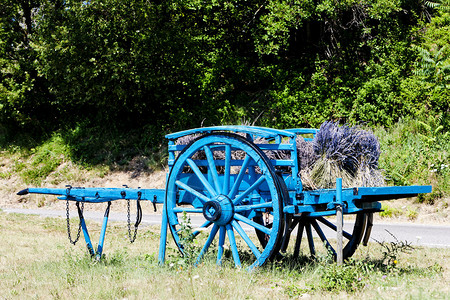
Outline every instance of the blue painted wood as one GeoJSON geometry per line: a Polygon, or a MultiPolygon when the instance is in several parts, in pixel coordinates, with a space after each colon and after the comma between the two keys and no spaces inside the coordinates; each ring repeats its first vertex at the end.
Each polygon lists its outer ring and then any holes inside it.
{"type": "Polygon", "coordinates": [[[110,208],[111,202],[108,202],[108,205],[105,212],[100,235],[99,239],[99,243],[97,248],[96,259],[99,261],[101,259],[103,250],[103,246],[105,237],[106,231],[109,215],[110,208]]]}
{"type": "MultiPolygon", "coordinates": [[[[358,214],[358,222],[353,233],[345,233],[348,239],[347,254],[352,254],[359,243],[368,215],[381,209],[380,201],[416,196],[418,193],[431,193],[431,186],[362,187],[342,189],[342,195],[339,200],[336,189],[304,191],[299,174],[296,139],[298,135],[314,135],[319,131],[315,129],[294,128],[283,130],[251,126],[216,126],[187,130],[167,135],[169,155],[168,159],[169,171],[166,182],[166,189],[98,188],[85,188],[71,187],[51,189],[47,188],[31,188],[18,192],[19,196],[31,193],[57,195],[59,199],[81,202],[99,203],[120,200],[141,200],[164,204],[160,241],[159,258],[160,263],[164,263],[167,240],[167,228],[172,233],[175,243],[182,249],[177,231],[180,225],[180,216],[184,213],[196,214],[205,218],[202,229],[193,232],[195,237],[212,225],[212,231],[203,247],[200,259],[208,251],[217,251],[217,264],[222,263],[224,244],[229,243],[236,266],[240,266],[240,251],[250,249],[254,256],[251,268],[261,265],[273,256],[283,232],[283,218],[296,218],[301,229],[300,239],[305,228],[312,254],[316,252],[312,237],[312,229],[316,230],[326,243],[326,238],[320,228],[320,224],[332,228],[323,217],[336,214],[335,204],[342,201],[344,214],[358,214]],[[202,136],[190,145],[176,145],[176,139],[191,134],[198,134],[202,136]],[[254,236],[243,231],[241,224],[251,226],[261,236],[268,237],[268,242],[254,241],[254,236]],[[266,151],[287,151],[291,156],[284,159],[266,159],[266,151]],[[270,227],[262,223],[262,215],[269,213],[273,222],[270,227]],[[245,155],[239,159],[232,158],[232,152],[236,153],[238,149],[245,155]],[[216,249],[210,249],[213,241],[216,237],[218,241],[216,249]],[[258,138],[264,138],[266,143],[252,143],[258,138]],[[275,168],[287,171],[275,176],[275,168]],[[244,247],[235,241],[236,237],[242,238],[244,247]],[[218,159],[217,152],[223,153],[218,159]],[[201,154],[194,158],[195,153],[201,154]]],[[[81,223],[87,246],[94,253],[87,229],[83,218],[81,223]]],[[[107,220],[106,216],[97,252],[101,255],[107,220]]]]}
{"type": "Polygon", "coordinates": [[[160,234],[160,238],[159,251],[158,258],[159,264],[164,264],[165,260],[165,256],[167,243],[167,233],[168,225],[167,218],[167,214],[165,210],[165,205],[163,208],[162,217],[162,221],[160,234]]]}
{"type": "Polygon", "coordinates": [[[273,167],[259,148],[240,136],[230,134],[219,133],[211,135],[207,135],[197,140],[178,156],[171,169],[167,184],[166,199],[165,203],[168,216],[168,224],[175,242],[183,252],[183,246],[178,232],[180,225],[182,212],[189,211],[212,222],[214,230],[209,236],[202,249],[201,257],[207,251],[217,251],[217,260],[219,264],[223,260],[223,244],[228,241],[236,266],[241,266],[242,250],[251,250],[254,255],[251,267],[261,265],[271,257],[282,233],[282,211],[280,193],[273,167]],[[239,223],[246,224],[268,236],[268,242],[258,250],[256,245],[258,241],[254,235],[248,235],[244,233],[239,223]],[[232,166],[231,151],[241,151],[246,157],[238,162],[242,167],[237,173],[231,174],[230,170],[232,166]],[[273,220],[272,228],[268,228],[252,219],[266,211],[269,207],[273,220]],[[206,164],[198,165],[198,160],[190,159],[198,153],[205,153],[205,160],[206,164]],[[225,150],[223,162],[219,164],[212,152],[225,150]],[[210,249],[210,245],[219,231],[218,249],[210,249]],[[236,243],[236,231],[244,241],[244,245],[236,243]],[[217,166],[228,168],[218,173],[217,166]],[[181,189],[186,190],[184,195],[179,194],[181,189]],[[256,166],[260,171],[254,172],[256,166]],[[191,171],[186,170],[187,165],[191,171]]]}
{"type": "Polygon", "coordinates": [[[237,267],[241,267],[241,263],[237,245],[236,242],[234,232],[232,226],[229,224],[227,224],[226,227],[227,234],[230,242],[230,247],[232,251],[233,260],[234,260],[236,268],[237,267]]]}
{"type": "Polygon", "coordinates": [[[223,256],[225,239],[226,230],[224,226],[222,226],[220,227],[219,236],[219,240],[217,254],[217,264],[220,265],[222,264],[222,260],[223,256]]]}
{"type": "Polygon", "coordinates": [[[97,203],[108,202],[112,200],[137,200],[137,199],[154,202],[160,204],[164,203],[165,193],[165,189],[144,189],[120,188],[93,188],[71,187],[62,189],[60,188],[29,188],[28,193],[38,194],[61,195],[60,200],[66,200],[97,203]]]}
{"type": "Polygon", "coordinates": [[[257,247],[245,232],[239,223],[235,220],[234,219],[231,223],[231,224],[233,227],[239,234],[243,239],[255,256],[258,260],[261,255],[261,253],[257,247]]]}
{"type": "Polygon", "coordinates": [[[96,254],[95,253],[89,234],[84,218],[80,214],[80,222],[82,229],[83,234],[86,244],[88,251],[92,257],[96,254]]]}
{"type": "Polygon", "coordinates": [[[187,135],[196,134],[203,134],[221,131],[226,131],[236,133],[244,133],[254,135],[265,138],[275,138],[280,136],[289,137],[295,137],[295,133],[288,131],[275,129],[271,128],[251,126],[216,126],[212,127],[208,127],[198,128],[187,130],[166,135],[167,140],[174,140],[187,135]]]}
{"type": "Polygon", "coordinates": [[[207,251],[214,239],[217,233],[220,228],[217,224],[214,224],[212,229],[208,237],[197,258],[196,263],[197,264],[198,264],[202,261],[201,260],[207,251]]]}
{"type": "Polygon", "coordinates": [[[297,135],[310,134],[311,134],[315,135],[319,130],[320,129],[306,128],[292,128],[290,129],[283,129],[286,131],[291,132],[297,135]]]}

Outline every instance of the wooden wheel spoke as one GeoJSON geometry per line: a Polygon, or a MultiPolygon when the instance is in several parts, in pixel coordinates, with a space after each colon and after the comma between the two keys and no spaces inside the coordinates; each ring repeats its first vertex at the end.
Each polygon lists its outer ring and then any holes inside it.
{"type": "Polygon", "coordinates": [[[271,208],[273,204],[272,202],[264,202],[264,203],[249,205],[247,205],[235,206],[235,210],[236,212],[240,212],[245,211],[258,209],[265,208],[271,208]]]}
{"type": "Polygon", "coordinates": [[[217,258],[217,264],[221,266],[224,249],[225,236],[226,232],[225,226],[221,226],[220,229],[219,236],[219,240],[217,258]]]}
{"type": "Polygon", "coordinates": [[[266,227],[251,220],[241,215],[236,213],[234,216],[234,220],[235,219],[253,227],[258,230],[264,233],[269,235],[272,233],[272,229],[266,227]]]}
{"type": "Polygon", "coordinates": [[[327,249],[330,251],[335,255],[337,254],[331,245],[320,227],[315,219],[314,218],[311,222],[311,224],[319,236],[323,243],[325,243],[327,249]]]}
{"type": "Polygon", "coordinates": [[[196,264],[198,264],[208,249],[215,237],[219,228],[220,227],[215,224],[214,225],[209,236],[200,252],[197,259],[196,264]]]}
{"type": "Polygon", "coordinates": [[[236,267],[241,267],[241,264],[238,251],[234,233],[232,226],[230,224],[226,224],[226,229],[229,241],[230,241],[230,246],[235,264],[236,267]]]}
{"type": "Polygon", "coordinates": [[[315,256],[315,248],[312,234],[311,225],[310,223],[307,223],[305,227],[308,241],[308,243],[311,255],[314,256],[315,256]]]}
{"type": "Polygon", "coordinates": [[[184,189],[184,190],[198,198],[203,204],[210,200],[208,197],[203,194],[192,188],[180,181],[176,181],[175,183],[179,188],[184,189]]]}
{"type": "Polygon", "coordinates": [[[221,189],[218,175],[216,167],[214,160],[213,154],[209,146],[204,146],[204,149],[207,159],[209,170],[211,172],[212,178],[214,182],[214,185],[216,193],[217,194],[221,192],[221,189]]]}
{"type": "MultiPolygon", "coordinates": [[[[312,232],[312,227],[321,240],[327,250],[331,252],[336,260],[337,254],[336,249],[331,244],[329,238],[328,233],[322,225],[327,227],[336,232],[338,227],[324,217],[307,217],[299,216],[301,217],[294,218],[289,228],[291,232],[296,225],[295,220],[296,218],[298,221],[298,229],[296,242],[293,256],[297,257],[300,251],[300,247],[303,233],[306,229],[306,236],[308,240],[308,245],[310,250],[311,256],[315,256],[316,252],[312,232]]],[[[356,215],[356,219],[351,233],[343,231],[343,235],[348,241],[343,246],[343,257],[345,259],[353,255],[357,248],[364,234],[366,215],[368,215],[364,213],[356,215]]]]}
{"type": "Polygon", "coordinates": [[[299,219],[297,218],[295,219],[294,219],[290,225],[289,230],[292,231],[293,231],[293,230],[299,223],[299,219]]]}
{"type": "Polygon", "coordinates": [[[230,182],[231,168],[231,146],[227,144],[226,146],[225,144],[225,163],[224,180],[222,188],[222,194],[224,195],[228,193],[229,191],[230,182]]]}
{"type": "MultiPolygon", "coordinates": [[[[316,220],[322,223],[335,231],[337,231],[337,226],[332,223],[323,217],[320,217],[316,220]]],[[[353,237],[352,234],[349,233],[345,231],[343,231],[343,236],[350,240],[353,237]]]]}
{"type": "MultiPolygon", "coordinates": [[[[197,228],[208,228],[212,223],[211,221],[207,221],[205,222],[199,227],[197,228]]],[[[194,237],[195,237],[202,232],[200,230],[196,230],[192,233],[194,237]]]]}
{"type": "Polygon", "coordinates": [[[228,195],[229,198],[232,199],[235,197],[238,191],[240,185],[244,176],[249,163],[251,158],[249,155],[246,155],[245,159],[244,160],[239,173],[237,177],[235,182],[234,182],[233,186],[228,195]]]}
{"type": "Polygon", "coordinates": [[[192,159],[186,159],[186,161],[193,171],[197,177],[201,182],[203,185],[207,190],[210,194],[212,198],[213,197],[217,196],[217,193],[202,173],[198,167],[192,159]]]}
{"type": "Polygon", "coordinates": [[[261,254],[260,252],[248,236],[242,228],[239,223],[234,220],[233,220],[231,224],[232,224],[233,228],[237,231],[242,238],[247,244],[257,259],[259,258],[261,254]]]}
{"type": "Polygon", "coordinates": [[[265,180],[264,174],[245,191],[233,200],[233,204],[236,205],[239,203],[247,196],[253,191],[261,185],[265,180]]]}
{"type": "Polygon", "coordinates": [[[304,226],[304,224],[300,222],[298,226],[298,228],[296,240],[294,251],[294,257],[298,257],[300,252],[301,241],[303,236],[304,226]]]}
{"type": "Polygon", "coordinates": [[[293,219],[292,218],[291,222],[286,223],[287,227],[285,229],[285,234],[283,237],[283,238],[280,250],[283,253],[285,253],[288,247],[292,231],[298,225],[299,219],[297,218],[293,219]]]}

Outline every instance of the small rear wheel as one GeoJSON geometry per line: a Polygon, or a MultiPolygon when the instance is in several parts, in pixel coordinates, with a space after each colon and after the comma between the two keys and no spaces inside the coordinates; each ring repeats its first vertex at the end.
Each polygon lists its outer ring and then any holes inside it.
{"type": "MultiPolygon", "coordinates": [[[[331,254],[336,261],[336,247],[332,241],[336,239],[337,235],[337,226],[331,221],[324,217],[310,217],[306,215],[301,215],[299,216],[290,216],[290,218],[287,222],[287,229],[283,241],[281,251],[286,252],[291,234],[294,233],[294,229],[297,228],[293,257],[296,258],[300,255],[300,248],[303,236],[304,234],[308,243],[309,254],[313,257],[315,257],[318,251],[318,247],[323,247],[331,254]],[[313,238],[313,232],[315,232],[322,242],[317,246],[313,238]]],[[[367,223],[372,213],[362,212],[356,214],[355,221],[351,232],[343,230],[343,258],[346,259],[353,255],[361,242],[364,235],[367,223]]]]}

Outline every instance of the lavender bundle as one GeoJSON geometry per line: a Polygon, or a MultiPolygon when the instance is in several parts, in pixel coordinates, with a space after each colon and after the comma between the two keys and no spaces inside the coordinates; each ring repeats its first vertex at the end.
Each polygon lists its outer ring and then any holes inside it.
{"type": "Polygon", "coordinates": [[[381,173],[378,169],[378,161],[380,153],[380,147],[378,141],[372,132],[363,130],[356,126],[352,127],[345,125],[341,126],[336,122],[324,122],[321,126],[312,143],[313,150],[310,154],[310,158],[313,162],[305,168],[301,168],[300,174],[305,188],[311,189],[334,188],[335,184],[336,178],[343,178],[343,187],[364,186],[379,186],[384,184],[384,179],[381,173]]]}
{"type": "MultiPolygon", "coordinates": [[[[339,126],[338,122],[324,122],[315,136],[312,142],[307,142],[300,135],[296,139],[298,160],[301,180],[305,189],[335,188],[336,178],[343,178],[343,187],[366,186],[384,186],[384,177],[378,169],[378,161],[380,153],[380,144],[373,133],[356,126],[352,127],[345,125],[339,126]]],[[[268,151],[263,152],[271,159],[290,159],[290,151],[268,151]]],[[[201,135],[190,135],[178,139],[176,143],[183,145],[188,144],[201,135]]],[[[244,159],[246,153],[239,151],[232,151],[232,160],[244,159]]],[[[225,159],[225,151],[213,151],[214,159],[225,159]]],[[[199,151],[191,158],[196,159],[206,159],[205,151],[199,151]]],[[[264,138],[257,138],[253,143],[258,144],[269,143],[264,138]]],[[[233,167],[232,173],[236,173],[240,170],[233,167]]],[[[223,173],[223,167],[218,167],[218,172],[223,173]]],[[[202,171],[206,172],[206,167],[199,167],[202,171]]],[[[190,167],[186,167],[185,171],[189,172],[190,167]]],[[[259,167],[254,172],[260,173],[259,167]]]]}

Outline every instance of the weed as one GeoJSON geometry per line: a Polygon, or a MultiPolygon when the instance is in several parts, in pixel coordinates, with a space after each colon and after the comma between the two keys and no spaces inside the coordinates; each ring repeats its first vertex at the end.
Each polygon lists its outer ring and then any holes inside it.
{"type": "Polygon", "coordinates": [[[10,173],[12,172],[0,172],[0,179],[6,180],[10,178],[12,174],[10,173]]]}
{"type": "Polygon", "coordinates": [[[399,241],[390,231],[386,230],[395,240],[394,242],[388,242],[382,241],[382,242],[375,240],[383,249],[383,256],[382,263],[388,267],[396,267],[398,263],[398,257],[400,253],[411,253],[415,249],[410,242],[404,241],[399,241]]]}
{"type": "Polygon", "coordinates": [[[340,265],[333,263],[322,266],[322,270],[321,277],[322,281],[320,285],[321,289],[329,291],[340,291],[353,292],[357,291],[361,289],[365,286],[365,282],[368,275],[368,269],[370,270],[373,266],[367,266],[364,261],[356,261],[351,259],[344,264],[340,265]]]}
{"type": "Polygon", "coordinates": [[[14,170],[19,173],[24,182],[38,185],[51,173],[60,165],[68,154],[68,151],[63,141],[59,135],[55,134],[50,140],[35,148],[31,149],[31,156],[28,157],[26,164],[20,160],[15,163],[14,170]]]}
{"type": "Polygon", "coordinates": [[[108,256],[104,255],[102,255],[102,260],[100,260],[100,263],[111,266],[120,266],[124,265],[126,260],[129,259],[129,256],[125,249],[121,251],[116,251],[112,253],[108,256]]]}
{"type": "Polygon", "coordinates": [[[310,290],[306,288],[301,288],[299,287],[295,284],[291,284],[285,288],[285,294],[289,296],[290,297],[297,297],[307,293],[310,290]]]}
{"type": "Polygon", "coordinates": [[[43,197],[39,197],[36,201],[37,208],[38,206],[39,208],[44,206],[45,204],[45,198],[43,197]]]}
{"type": "Polygon", "coordinates": [[[176,266],[177,271],[186,271],[188,276],[190,291],[192,298],[195,298],[195,290],[193,274],[193,267],[197,265],[197,259],[200,253],[200,248],[197,243],[196,237],[194,234],[193,229],[190,218],[185,211],[183,212],[181,224],[181,227],[178,233],[180,237],[180,243],[182,250],[182,256],[175,259],[175,263],[170,263],[170,266],[176,266]]]}
{"type": "Polygon", "coordinates": [[[193,232],[193,229],[190,218],[185,211],[182,216],[181,227],[178,233],[180,237],[180,243],[182,250],[182,256],[177,260],[177,264],[184,266],[190,266],[196,263],[197,258],[200,252],[200,248],[193,232]]]}
{"type": "Polygon", "coordinates": [[[382,211],[379,213],[380,217],[388,217],[388,218],[401,216],[403,213],[403,211],[399,209],[389,206],[388,204],[382,203],[382,208],[381,206],[382,211]]]}
{"type": "Polygon", "coordinates": [[[417,219],[419,213],[418,212],[416,208],[414,208],[408,207],[407,209],[407,213],[406,213],[409,220],[413,220],[417,219]]]}
{"type": "Polygon", "coordinates": [[[444,193],[438,188],[432,190],[432,192],[428,194],[419,194],[417,198],[417,202],[420,203],[431,205],[434,205],[440,199],[444,197],[444,193]]]}
{"type": "MultiPolygon", "coordinates": [[[[308,292],[321,291],[325,291],[335,293],[343,292],[350,293],[360,292],[369,286],[372,282],[374,277],[380,277],[384,280],[392,275],[397,276],[400,274],[429,274],[430,277],[443,272],[442,266],[436,264],[426,268],[412,268],[409,266],[398,268],[399,254],[403,253],[411,254],[414,249],[409,243],[400,241],[393,236],[397,241],[389,243],[381,242],[377,242],[381,247],[382,255],[382,259],[370,259],[369,256],[359,260],[351,258],[345,261],[344,265],[339,265],[333,262],[331,253],[324,255],[318,255],[312,266],[320,278],[320,280],[315,280],[309,284],[309,290],[295,285],[288,285],[285,289],[285,293],[291,297],[300,295],[308,292]]],[[[306,271],[301,269],[299,272],[306,271]]]]}

